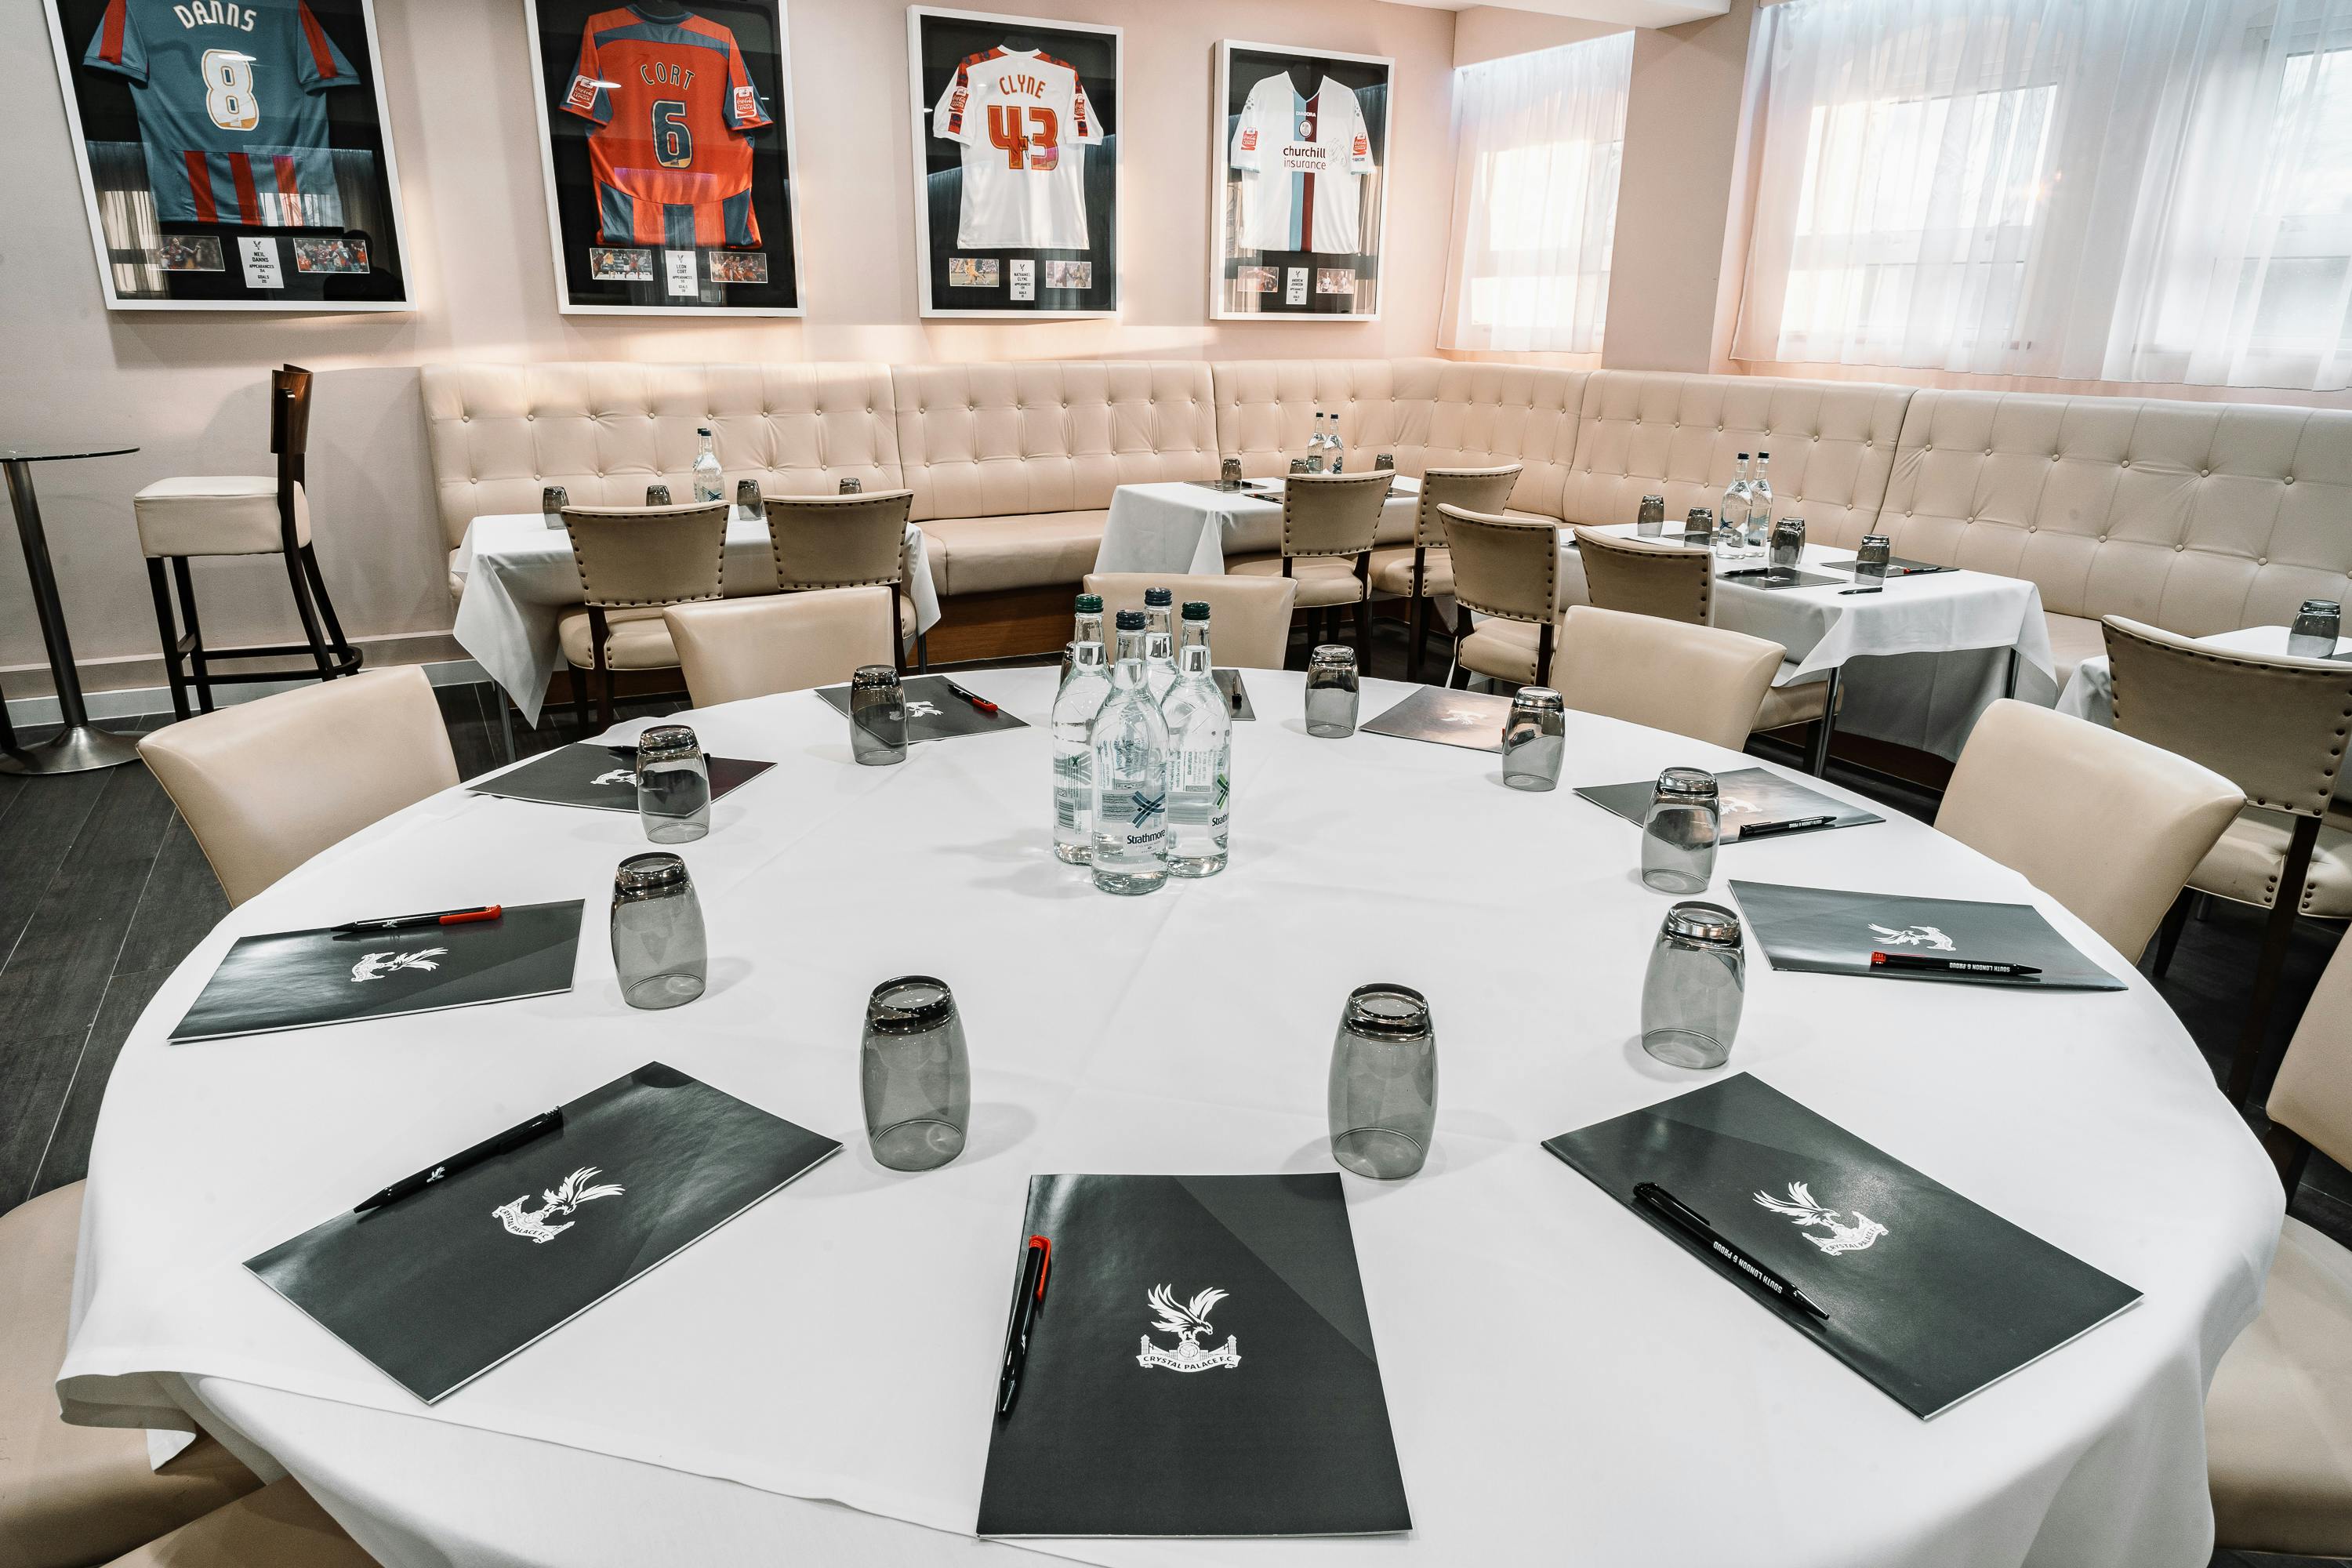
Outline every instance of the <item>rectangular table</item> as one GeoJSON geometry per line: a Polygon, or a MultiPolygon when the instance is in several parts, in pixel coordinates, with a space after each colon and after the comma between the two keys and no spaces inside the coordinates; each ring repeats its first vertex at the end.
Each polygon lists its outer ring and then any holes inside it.
{"type": "MultiPolygon", "coordinates": [[[[558,635],[562,615],[583,603],[577,565],[566,531],[547,528],[541,513],[480,515],[471,521],[452,568],[465,582],[453,630],[456,640],[510,697],[527,724],[536,727],[546,689],[562,658],[558,635]]],[[[777,592],[772,542],[764,515],[730,517],[722,560],[723,588],[729,598],[777,592]]],[[[916,610],[916,633],[926,632],[941,618],[922,531],[911,523],[905,533],[905,589],[916,610]]]]}
{"type": "MultiPolygon", "coordinates": [[[[1270,494],[1224,492],[1191,480],[1121,485],[1114,491],[1094,570],[1097,572],[1161,572],[1178,574],[1223,574],[1227,556],[1273,552],[1280,549],[1282,508],[1278,488],[1270,494]]],[[[1381,544],[1411,544],[1420,483],[1411,476],[1398,475],[1385,508],[1379,535],[1381,544]]],[[[1279,487],[1280,478],[1258,483],[1279,487]]]]}

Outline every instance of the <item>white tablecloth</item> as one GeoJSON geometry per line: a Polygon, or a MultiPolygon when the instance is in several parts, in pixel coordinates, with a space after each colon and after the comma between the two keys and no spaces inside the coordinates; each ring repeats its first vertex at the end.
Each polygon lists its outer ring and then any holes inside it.
{"type": "MultiPolygon", "coordinates": [[[[473,519],[450,569],[466,580],[452,631],[456,640],[512,699],[526,724],[536,726],[548,684],[562,660],[557,630],[563,613],[583,604],[577,564],[565,531],[548,529],[541,514],[489,514],[473,519]]],[[[728,597],[777,592],[772,542],[764,516],[746,517],[732,510],[723,554],[723,585],[728,597]]],[[[906,532],[906,590],[915,607],[917,626],[907,632],[927,631],[941,618],[922,531],[910,522],[906,532]]]]}
{"type": "MultiPolygon", "coordinates": [[[[709,749],[778,765],[717,805],[712,835],[683,847],[709,913],[711,990],[680,1012],[633,1015],[617,997],[602,911],[614,862],[645,847],[634,818],[447,793],[358,835],[233,912],[160,989],[114,1068],[93,1146],[63,1398],[77,1419],[169,1426],[194,1405],[287,1466],[388,1566],[776,1562],[929,1564],[1010,1552],[955,1538],[973,1522],[1026,1178],[1037,1172],[1328,1170],[1323,1108],[1329,1039],[1349,987],[1394,978],[1430,995],[1444,1054],[1438,1137],[1423,1173],[1394,1185],[1344,1179],[1415,1531],[1396,1540],[1035,1542],[1034,1549],[1099,1564],[1938,1564],[2200,1568],[2210,1542],[2200,1408],[2216,1360],[2255,1312],[2282,1210],[2276,1177],[2169,1010],[2122,958],[2020,878],[1896,813],[1882,825],[1726,848],[1718,877],[2030,901],[2129,984],[2115,994],[2016,994],[1754,970],[1733,1060],[1941,1181],[2147,1292],[2135,1309],[1930,1422],[1920,1422],[1542,1151],[1538,1140],[1708,1081],[1648,1058],[1635,1038],[1644,957],[1665,902],[1636,880],[1637,829],[1570,795],[1507,792],[1491,755],[1377,737],[1309,741],[1295,673],[1249,672],[1260,721],[1237,726],[1232,869],[1137,900],[1106,898],[1050,856],[1048,737],[1042,728],[917,747],[899,767],[852,766],[843,721],[808,692],[764,698],[692,717],[709,749]],[[238,1262],[437,1155],[656,1058],[850,1143],[840,1156],[430,1410],[244,1273],[238,1262]],[[562,996],[176,1047],[163,1040],[235,936],[394,910],[585,897],[578,988],[562,996]],[[971,1147],[940,1173],[889,1173],[864,1148],[856,1063],[863,997],[877,980],[917,970],[957,988],[974,1058],[971,1147]]],[[[1572,712],[1567,784],[1633,780],[1669,764],[1755,765],[1698,742],[1572,712]]],[[[1045,719],[1053,672],[1024,668],[963,678],[1034,725],[1045,719]]],[[[1368,680],[1368,715],[1409,689],[1368,680]]]]}
{"type": "MultiPolygon", "coordinates": [[[[1852,569],[1829,569],[1827,562],[1853,560],[1853,550],[1808,544],[1801,558],[1805,569],[1838,580],[1831,586],[1768,589],[1717,575],[1715,624],[1779,643],[1789,653],[1773,684],[1793,686],[1840,669],[1844,700],[1836,724],[1840,731],[1865,734],[1956,758],[1983,707],[2004,694],[2011,650],[2019,657],[2017,697],[2046,704],[2058,694],[2055,668],[2037,585],[2032,581],[1966,570],[1890,579],[1881,594],[1850,595],[1852,569]]],[[[1562,592],[1567,603],[1588,600],[1580,557],[1562,529],[1562,592]]],[[[1758,558],[1723,563],[1717,571],[1763,565],[1758,558]]],[[[1631,535],[1631,525],[1609,530],[1631,535]]]]}
{"type": "MultiPolygon", "coordinates": [[[[1226,493],[1187,480],[1120,485],[1114,492],[1094,571],[1100,573],[1143,572],[1196,574],[1223,574],[1226,556],[1269,552],[1280,550],[1282,505],[1277,493],[1271,498],[1237,492],[1226,493]]],[[[1395,479],[1383,513],[1381,542],[1410,544],[1418,504],[1419,480],[1402,474],[1395,479]]]]}

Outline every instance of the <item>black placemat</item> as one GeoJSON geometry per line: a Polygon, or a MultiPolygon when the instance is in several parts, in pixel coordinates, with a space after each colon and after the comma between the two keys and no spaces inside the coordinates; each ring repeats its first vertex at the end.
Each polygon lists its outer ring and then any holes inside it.
{"type": "MultiPolygon", "coordinates": [[[[984,734],[1029,727],[1001,705],[993,715],[982,712],[950,690],[944,677],[911,674],[901,680],[908,708],[908,737],[910,743],[984,734]]],[[[818,688],[816,695],[846,719],[849,712],[849,686],[818,688]]]]}
{"type": "Polygon", "coordinates": [[[1423,687],[1359,727],[1362,731],[1500,754],[1503,734],[1512,700],[1492,693],[1460,691],[1437,687],[1423,687]]]}
{"type": "MultiPolygon", "coordinates": [[[[1805,833],[1884,822],[1879,815],[1829,796],[1769,770],[1750,767],[1717,773],[1721,830],[1725,842],[1738,842],[1739,832],[1748,823],[1786,821],[1828,816],[1834,819],[1815,828],[1795,829],[1776,837],[1802,837],[1805,833]]],[[[1574,794],[1639,826],[1643,823],[1656,786],[1654,779],[1622,784],[1577,787],[1574,794]]]]}
{"type": "MultiPolygon", "coordinates": [[[[509,771],[470,784],[471,793],[569,806],[633,812],[638,808],[634,778],[636,751],[634,743],[611,745],[587,742],[566,745],[509,771]]],[[[773,766],[772,763],[708,755],[705,760],[713,800],[720,798],[773,766]]]]}
{"type": "Polygon", "coordinates": [[[1777,970],[2042,990],[2124,990],[2124,984],[2077,950],[2030,905],[1916,897],[1734,880],[1729,884],[1753,939],[1777,970]],[[2005,976],[1876,967],[1869,961],[1874,951],[1969,961],[2014,963],[2042,969],[2039,976],[2005,976]]]}
{"type": "Polygon", "coordinates": [[[1717,574],[1717,581],[1766,591],[1843,585],[1843,580],[1798,569],[1743,568],[1717,574]]]}

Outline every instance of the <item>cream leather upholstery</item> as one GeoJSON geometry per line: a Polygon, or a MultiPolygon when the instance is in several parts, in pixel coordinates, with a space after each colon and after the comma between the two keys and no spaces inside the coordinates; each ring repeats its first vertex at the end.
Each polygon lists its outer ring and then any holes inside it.
{"type": "Polygon", "coordinates": [[[1955,767],[1936,821],[1937,828],[2020,873],[2083,920],[2128,960],[2136,960],[2195,867],[2245,803],[2239,787],[2206,767],[2129,736],[2013,700],[2000,700],[1979,718],[1955,767]]]}
{"type": "Polygon", "coordinates": [[[725,501],[649,507],[599,509],[568,506],[562,515],[574,553],[585,603],[604,609],[652,606],[718,597],[723,590],[723,554],[729,507],[725,501]]]}
{"type": "Polygon", "coordinates": [[[923,523],[936,586],[942,595],[965,595],[1076,582],[1097,560],[1108,508],[978,518],[933,519],[923,523]]]}
{"type": "Polygon", "coordinates": [[[1780,645],[1727,630],[1588,607],[1570,608],[1563,621],[1550,680],[1570,707],[1680,733],[1735,750],[1745,745],[1768,685],[1785,657],[1780,645]]]}
{"type": "Polygon", "coordinates": [[[376,1568],[376,1560],[360,1548],[291,1476],[264,1488],[113,1561],[108,1568],[376,1568]]]}
{"type": "Polygon", "coordinates": [[[261,1481],[214,1440],[205,1436],[159,1470],[152,1469],[145,1434],[135,1430],[68,1426],[60,1417],[55,1383],[67,1349],[71,1289],[84,1189],[79,1182],[41,1194],[0,1215],[0,1568],[75,1568],[106,1561],[255,1490],[261,1481]]]}
{"type": "MultiPolygon", "coordinates": [[[[2338,1163],[2352,1166],[2352,943],[2339,942],[2317,984],[2294,1032],[2264,1108],[2271,1121],[2285,1127],[2338,1163]]],[[[2352,1405],[2338,1405],[2342,1414],[2352,1420],[2352,1405]]],[[[2352,1357],[2352,1340],[2344,1347],[2352,1357]]],[[[2336,1554],[2352,1555],[2352,1549],[2336,1554]]]]}
{"type": "Polygon", "coordinates": [[[2052,647],[2057,688],[2063,692],[2080,666],[2085,659],[2106,657],[2104,630],[2100,621],[2045,612],[2044,619],[2052,647]]]}
{"type": "MultiPolygon", "coordinates": [[[[606,611],[605,668],[615,670],[638,671],[677,668],[679,662],[664,622],[664,606],[651,605],[606,611]]],[[[584,610],[564,612],[558,623],[559,644],[567,662],[580,669],[595,668],[593,620],[584,610]]]]}
{"type": "Polygon", "coordinates": [[[1171,589],[1178,616],[1187,600],[1208,603],[1211,611],[1210,639],[1213,660],[1221,668],[1281,668],[1285,663],[1293,611],[1297,605],[1297,580],[1274,576],[1132,574],[1087,574],[1083,591],[1102,596],[1107,626],[1119,609],[1143,609],[1145,590],[1160,585],[1171,589]]]}
{"type": "MultiPolygon", "coordinates": [[[[1307,557],[1292,561],[1289,579],[1295,585],[1294,607],[1300,610],[1322,609],[1356,605],[1365,598],[1365,586],[1349,561],[1335,557],[1307,557]]],[[[1229,563],[1229,574],[1249,579],[1266,580],[1281,578],[1282,560],[1281,556],[1247,558],[1229,563]]]]}
{"type": "Polygon", "coordinates": [[[169,725],[141,738],[139,752],[187,821],[233,905],[239,905],[320,852],[391,813],[460,782],[438,705],[423,669],[410,666],[373,671],[271,696],[169,725]]]}
{"type": "Polygon", "coordinates": [[[1478,514],[1503,514],[1524,470],[1522,465],[1514,463],[1470,468],[1433,467],[1424,470],[1415,510],[1411,545],[1374,550],[1368,573],[1374,593],[1408,596],[1414,593],[1414,551],[1423,552],[1421,593],[1427,597],[1453,593],[1452,565],[1440,508],[1450,505],[1478,514]]]}
{"type": "Polygon", "coordinates": [[[699,447],[697,427],[709,426],[729,482],[755,478],[765,496],[831,493],[842,478],[856,477],[869,489],[899,488],[907,482],[899,461],[888,367],[875,363],[662,364],[574,362],[517,365],[476,363],[427,365],[421,372],[424,409],[446,545],[454,549],[477,514],[539,512],[544,484],[563,484],[575,505],[636,505],[652,482],[667,482],[675,495],[692,495],[691,467],[699,447]]]}
{"type": "Polygon", "coordinates": [[[905,576],[905,542],[911,492],[902,489],[887,491],[769,500],[765,507],[778,586],[785,591],[900,584],[905,576]]]}
{"type": "MultiPolygon", "coordinates": [[[[188,557],[280,552],[284,545],[277,503],[278,485],[275,476],[188,476],[158,480],[134,493],[133,507],[143,554],[148,557],[188,557]]],[[[294,490],[297,544],[310,543],[310,522],[305,488],[298,482],[294,490]]]]}
{"type": "Polygon", "coordinates": [[[846,682],[860,666],[895,663],[888,588],[856,587],[808,591],[668,607],[662,614],[694,708],[760,696],[846,682]]]}

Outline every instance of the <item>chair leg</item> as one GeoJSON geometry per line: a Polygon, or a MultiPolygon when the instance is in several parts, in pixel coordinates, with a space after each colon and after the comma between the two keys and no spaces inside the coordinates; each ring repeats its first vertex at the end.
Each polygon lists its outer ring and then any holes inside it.
{"type": "Polygon", "coordinates": [[[1466,689],[1469,671],[1461,659],[1462,646],[1470,633],[1471,626],[1469,610],[1457,605],[1454,655],[1451,684],[1454,689],[1466,689]]]}
{"type": "Polygon", "coordinates": [[[2297,816],[2273,903],[2265,925],[2261,953],[2226,1085],[2227,1096],[2233,1105],[2259,1104],[2265,1098],[2284,1048],[2284,1041],[2276,1051],[2265,1047],[2268,1025],[2318,832],[2318,816],[2297,816]]]}
{"type": "Polygon", "coordinates": [[[1539,624],[1535,685],[1549,688],[1553,651],[1554,628],[1549,621],[1539,624]]]}
{"type": "Polygon", "coordinates": [[[1425,549],[1417,546],[1414,552],[1412,579],[1412,595],[1408,608],[1408,674],[1410,680],[1420,681],[1423,671],[1427,606],[1423,597],[1425,561],[1425,549]]]}
{"type": "Polygon", "coordinates": [[[186,557],[172,557],[173,576],[182,621],[184,625],[189,644],[188,661],[200,711],[208,713],[215,710],[189,563],[186,557]]]}
{"type": "Polygon", "coordinates": [[[608,728],[615,722],[614,697],[614,677],[605,659],[604,651],[600,641],[596,653],[594,670],[598,721],[601,726],[608,728]]]}
{"type": "Polygon", "coordinates": [[[1360,649],[1360,674],[1366,676],[1370,675],[1371,653],[1371,628],[1370,602],[1368,595],[1357,601],[1355,615],[1356,635],[1360,649]]]}
{"type": "Polygon", "coordinates": [[[2165,976],[2189,915],[2194,895],[2185,888],[2168,910],[2159,927],[2153,966],[2153,977],[2160,979],[2165,976]]]}
{"type": "Polygon", "coordinates": [[[905,647],[903,635],[903,624],[901,602],[894,587],[890,589],[893,659],[894,668],[902,673],[906,670],[905,647]]]}
{"type": "Polygon", "coordinates": [[[146,564],[175,720],[184,721],[190,717],[186,680],[178,651],[179,636],[172,608],[163,563],[161,558],[148,557],[146,564]]]}
{"type": "Polygon", "coordinates": [[[331,679],[335,672],[323,638],[317,613],[311,600],[298,551],[285,553],[283,557],[304,635],[321,679],[331,679]]]}
{"type": "Polygon", "coordinates": [[[918,672],[928,672],[928,662],[927,635],[919,628],[915,637],[916,666],[918,672]]]}
{"type": "Polygon", "coordinates": [[[574,719],[583,738],[590,731],[590,718],[585,684],[581,668],[567,662],[566,669],[569,684],[571,703],[574,719]]]}
{"type": "Polygon", "coordinates": [[[357,652],[349,642],[341,627],[317,562],[314,548],[305,543],[300,549],[304,569],[314,599],[324,621],[329,644],[339,664],[354,658],[357,652]]]}

